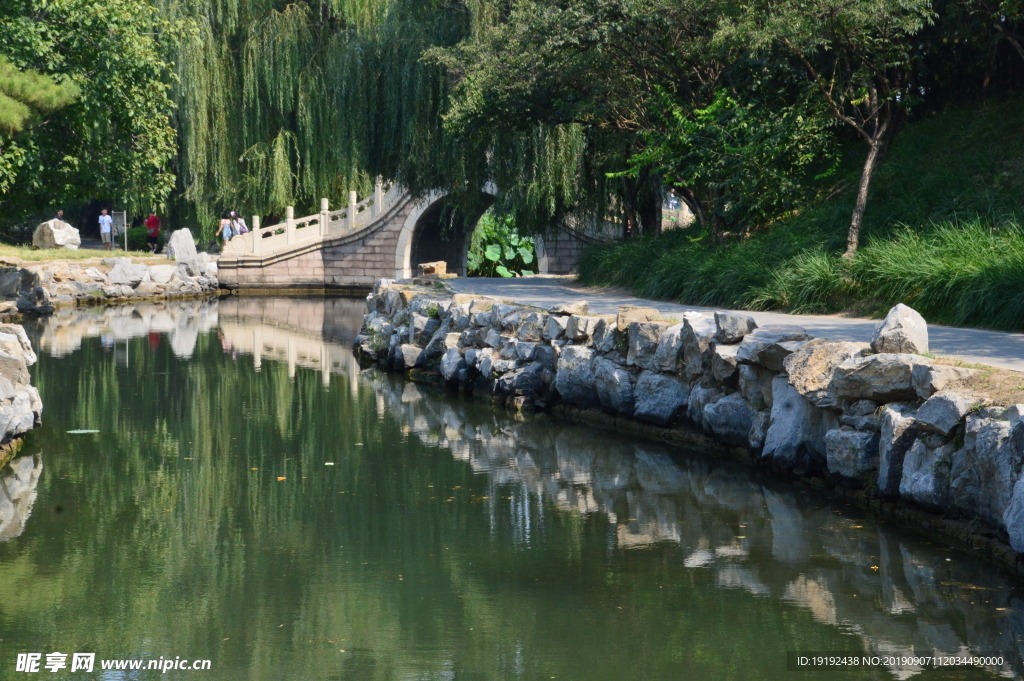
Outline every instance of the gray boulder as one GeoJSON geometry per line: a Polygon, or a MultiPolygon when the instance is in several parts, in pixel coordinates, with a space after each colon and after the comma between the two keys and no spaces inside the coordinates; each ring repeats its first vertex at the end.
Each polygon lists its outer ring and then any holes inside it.
{"type": "Polygon", "coordinates": [[[704,419],[704,411],[706,406],[715,402],[725,396],[722,390],[717,386],[697,384],[690,390],[687,402],[687,414],[692,421],[699,427],[704,430],[708,430],[709,428],[704,419]]]}
{"type": "Polygon", "coordinates": [[[594,351],[590,348],[582,346],[566,346],[561,349],[558,359],[555,381],[555,388],[564,401],[571,403],[583,408],[597,406],[599,402],[595,392],[593,365],[594,351]]]}
{"type": "Polygon", "coordinates": [[[886,353],[862,357],[854,357],[844,361],[835,368],[828,390],[838,398],[854,401],[862,399],[868,399],[881,403],[904,400],[913,400],[917,396],[912,384],[912,373],[914,365],[926,361],[924,358],[907,354],[890,354],[886,353]]]}
{"type": "Polygon", "coordinates": [[[729,444],[744,446],[748,445],[755,412],[739,393],[734,393],[705,406],[703,410],[703,420],[707,427],[720,439],[729,444]]]}
{"type": "Polygon", "coordinates": [[[486,332],[483,339],[484,344],[492,348],[497,348],[502,344],[503,338],[498,331],[490,327],[486,332]]]}
{"type": "Polygon", "coordinates": [[[450,382],[457,380],[460,370],[467,368],[467,363],[457,348],[451,348],[446,351],[441,360],[440,367],[441,374],[445,381],[450,382]]]}
{"type": "Polygon", "coordinates": [[[602,318],[597,324],[592,336],[594,349],[599,352],[606,353],[616,350],[623,335],[616,327],[615,322],[602,318]]]}
{"type": "Polygon", "coordinates": [[[912,375],[912,383],[918,397],[925,401],[937,392],[953,389],[962,385],[970,377],[977,374],[978,370],[945,365],[931,364],[914,364],[912,375]]]}
{"type": "Polygon", "coordinates": [[[546,316],[539,313],[534,312],[525,315],[517,331],[517,335],[521,340],[538,342],[542,340],[543,330],[546,320],[546,316]]]}
{"type": "Polygon", "coordinates": [[[81,241],[79,230],[66,222],[55,218],[38,225],[33,234],[32,241],[34,247],[40,249],[61,249],[76,250],[80,247],[81,241]]]}
{"type": "Polygon", "coordinates": [[[538,363],[534,362],[523,367],[514,369],[501,375],[497,381],[496,387],[497,391],[503,394],[517,396],[524,396],[533,398],[545,396],[551,383],[551,372],[538,363]]]}
{"type": "Polygon", "coordinates": [[[838,397],[829,389],[835,368],[849,359],[860,356],[869,347],[865,343],[821,341],[816,343],[808,343],[783,359],[783,368],[789,376],[789,383],[806,399],[817,407],[838,407],[838,397]]]}
{"type": "Polygon", "coordinates": [[[929,398],[919,409],[916,417],[919,425],[923,430],[938,433],[947,437],[957,426],[963,418],[977,401],[975,396],[967,393],[949,392],[940,392],[929,398]]]}
{"type": "Polygon", "coordinates": [[[771,325],[758,328],[745,336],[740,344],[737,356],[738,363],[758,365],[775,372],[781,372],[783,368],[783,360],[800,346],[791,344],[810,340],[806,330],[799,326],[781,325],[771,325]]]}
{"type": "Polygon", "coordinates": [[[963,448],[954,454],[951,466],[950,504],[966,514],[978,517],[993,527],[999,529],[1003,527],[1005,513],[1011,502],[1015,483],[1021,476],[1021,462],[1018,451],[1011,441],[1011,422],[992,419],[973,414],[967,417],[963,448]]]}
{"type": "Polygon", "coordinates": [[[878,434],[843,428],[830,430],[826,434],[825,439],[827,464],[829,473],[846,479],[863,483],[868,475],[877,470],[879,465],[879,439],[878,434]]]}
{"type": "Polygon", "coordinates": [[[928,509],[940,511],[947,507],[949,499],[951,466],[956,447],[954,443],[942,444],[936,447],[928,447],[920,437],[914,443],[905,456],[902,477],[899,488],[900,496],[928,509]]]}
{"type": "Polygon", "coordinates": [[[50,295],[46,288],[41,286],[29,287],[25,287],[23,277],[23,285],[18,299],[16,305],[19,312],[23,312],[36,313],[42,315],[50,314],[54,311],[55,307],[50,295]]]}
{"type": "Polygon", "coordinates": [[[154,283],[163,284],[169,283],[175,274],[175,266],[171,265],[155,265],[149,267],[150,278],[154,283]]]}
{"type": "Polygon", "coordinates": [[[6,299],[15,298],[18,296],[21,286],[21,274],[19,270],[14,268],[10,268],[0,273],[0,296],[6,299]]]}
{"type": "Polygon", "coordinates": [[[639,420],[665,426],[679,417],[687,404],[689,389],[683,382],[674,377],[650,371],[644,371],[640,375],[634,387],[634,417],[639,420]]]}
{"type": "Polygon", "coordinates": [[[1024,553],[1024,476],[1015,482],[1010,503],[1004,513],[1003,522],[1008,535],[1011,547],[1019,553],[1024,553]]]}
{"type": "Polygon", "coordinates": [[[557,340],[565,337],[565,333],[569,317],[556,315],[553,314],[548,316],[547,320],[542,333],[543,340],[557,340]]]}
{"type": "Polygon", "coordinates": [[[112,268],[108,275],[108,281],[114,285],[125,285],[134,287],[140,284],[141,282],[150,280],[150,273],[149,269],[146,265],[126,263],[119,263],[112,268]]]}
{"type": "Polygon", "coordinates": [[[771,409],[773,402],[772,382],[777,374],[761,367],[752,365],[738,364],[738,381],[739,391],[754,408],[760,410],[771,409]]]}
{"type": "Polygon", "coordinates": [[[704,373],[710,366],[710,351],[717,329],[714,319],[697,313],[685,313],[681,337],[686,378],[692,379],[704,373]]]}
{"type": "Polygon", "coordinates": [[[737,354],[739,348],[738,344],[727,345],[716,342],[714,345],[712,355],[712,371],[715,378],[720,382],[724,384],[734,385],[738,372],[737,354]]]}
{"type": "Polygon", "coordinates": [[[568,339],[576,342],[580,342],[588,340],[594,332],[600,319],[599,317],[586,316],[573,314],[569,317],[565,330],[565,334],[568,339]]]}
{"type": "Polygon", "coordinates": [[[660,313],[657,309],[648,307],[626,306],[619,306],[616,319],[616,327],[618,331],[625,333],[631,323],[653,321],[660,318],[660,313]]]}
{"type": "Polygon", "coordinates": [[[628,345],[627,364],[631,366],[639,366],[645,369],[655,368],[656,364],[655,358],[660,338],[668,324],[664,322],[632,322],[628,327],[628,345]]]}
{"type": "Polygon", "coordinates": [[[623,368],[604,358],[596,358],[593,363],[594,382],[599,400],[603,407],[612,411],[628,415],[632,415],[634,411],[634,393],[631,374],[623,368]]]}
{"type": "Polygon", "coordinates": [[[522,309],[521,306],[498,303],[494,303],[491,308],[490,326],[496,329],[501,329],[503,325],[503,320],[518,311],[522,309]]]}
{"type": "Polygon", "coordinates": [[[409,344],[402,344],[397,347],[393,360],[393,365],[396,370],[406,370],[415,367],[417,359],[422,351],[419,347],[409,344]]]}
{"type": "Polygon", "coordinates": [[[727,312],[715,312],[714,317],[717,328],[715,338],[718,343],[727,344],[739,343],[743,337],[757,328],[757,324],[751,317],[727,312]]]}
{"type": "Polygon", "coordinates": [[[447,337],[449,332],[451,321],[450,317],[446,317],[439,325],[429,340],[425,345],[422,353],[419,359],[419,365],[424,366],[441,358],[445,353],[447,349],[447,337]]]}
{"type": "Polygon", "coordinates": [[[183,228],[172,232],[165,246],[164,250],[168,259],[172,259],[179,262],[186,261],[195,261],[198,263],[195,241],[189,229],[183,228]]]}
{"type": "Polygon", "coordinates": [[[883,409],[880,419],[878,492],[883,496],[894,497],[898,496],[903,472],[904,458],[916,439],[919,431],[916,421],[916,411],[908,405],[893,403],[883,409]]]}
{"type": "Polygon", "coordinates": [[[800,395],[783,375],[772,380],[773,402],[771,409],[771,422],[766,435],[762,455],[781,467],[795,470],[798,474],[823,473],[826,466],[826,455],[825,434],[839,425],[837,419],[830,411],[816,407],[800,395]]]}
{"type": "Polygon", "coordinates": [[[876,325],[870,347],[877,353],[899,353],[920,354],[927,353],[929,349],[929,342],[927,325],[923,317],[916,311],[901,303],[892,308],[888,313],[883,321],[876,325]]]}
{"type": "Polygon", "coordinates": [[[683,324],[678,324],[665,328],[659,340],[655,356],[655,367],[658,371],[673,373],[678,370],[681,357],[682,347],[681,333],[683,328],[683,324]]]}
{"type": "Polygon", "coordinates": [[[549,313],[553,315],[565,316],[576,315],[584,315],[588,314],[589,308],[588,302],[583,301],[572,303],[564,303],[555,305],[549,309],[549,313]]]}
{"type": "Polygon", "coordinates": [[[763,410],[754,412],[748,437],[748,442],[751,449],[756,450],[762,449],[766,439],[767,431],[770,425],[770,411],[763,410]]]}

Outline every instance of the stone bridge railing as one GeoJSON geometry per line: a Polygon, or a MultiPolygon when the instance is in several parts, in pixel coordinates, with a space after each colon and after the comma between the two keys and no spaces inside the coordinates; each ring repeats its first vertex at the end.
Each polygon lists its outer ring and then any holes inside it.
{"type": "Polygon", "coordinates": [[[343,209],[330,211],[328,199],[321,199],[321,211],[317,214],[295,219],[293,206],[287,206],[285,222],[270,226],[260,226],[260,216],[253,216],[251,230],[248,234],[234,236],[223,250],[221,260],[266,260],[321,241],[353,234],[373,226],[393,208],[408,198],[404,189],[395,182],[387,186],[377,182],[372,195],[361,201],[357,201],[357,194],[353,191],[349,193],[349,205],[343,209]]]}

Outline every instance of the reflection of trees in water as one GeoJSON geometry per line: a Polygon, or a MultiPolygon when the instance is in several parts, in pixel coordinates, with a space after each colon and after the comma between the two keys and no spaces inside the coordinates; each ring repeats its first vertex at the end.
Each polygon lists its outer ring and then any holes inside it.
{"type": "Polygon", "coordinates": [[[234,362],[213,333],[198,333],[188,362],[167,342],[154,348],[138,335],[127,367],[92,340],[62,359],[42,358],[35,376],[47,404],[46,452],[48,471],[37,484],[47,506],[59,503],[67,510],[59,515],[37,512],[20,540],[0,545],[0,590],[16,590],[19,598],[0,601],[6,644],[35,643],[128,656],[140,653],[140,631],[156,655],[181,652],[218,661],[227,679],[332,678],[388,679],[406,675],[541,678],[536,655],[560,645],[549,676],[589,678],[674,678],[682,672],[723,679],[742,667],[758,678],[776,674],[786,650],[838,650],[860,645],[883,652],[938,649],[1012,652],[1024,626],[1013,584],[990,566],[844,514],[818,497],[762,481],[747,469],[540,418],[522,421],[488,406],[447,399],[390,376],[356,370],[347,346],[360,320],[362,302],[227,299],[208,309],[240,355],[234,362]],[[100,434],[73,440],[63,430],[94,427],[100,434]],[[358,653],[346,661],[334,656],[341,647],[358,653]]]}
{"type": "Polygon", "coordinates": [[[42,469],[41,457],[37,455],[24,455],[15,458],[0,470],[0,541],[4,541],[20,536],[31,513],[37,494],[36,488],[42,469]]]}

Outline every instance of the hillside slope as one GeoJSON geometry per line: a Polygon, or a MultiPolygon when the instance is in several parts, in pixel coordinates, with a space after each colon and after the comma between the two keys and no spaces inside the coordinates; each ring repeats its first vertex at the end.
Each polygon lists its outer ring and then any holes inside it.
{"type": "Polygon", "coordinates": [[[589,249],[578,267],[582,283],[622,285],[641,296],[693,304],[749,309],[773,309],[804,313],[846,312],[875,316],[899,301],[915,307],[932,322],[1013,330],[1024,329],[1024,134],[1024,99],[1016,98],[948,111],[908,126],[896,139],[873,181],[859,255],[851,262],[841,258],[853,203],[854,172],[844,191],[741,241],[716,245],[696,228],[672,231],[658,237],[637,239],[622,245],[589,249]]]}

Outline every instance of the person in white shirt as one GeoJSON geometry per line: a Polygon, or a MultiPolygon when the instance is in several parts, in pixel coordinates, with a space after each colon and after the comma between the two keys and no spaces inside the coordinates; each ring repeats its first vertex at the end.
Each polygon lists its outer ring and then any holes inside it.
{"type": "Polygon", "coordinates": [[[108,213],[107,209],[101,209],[101,214],[99,218],[100,234],[103,247],[106,250],[112,250],[112,217],[108,213]]]}

